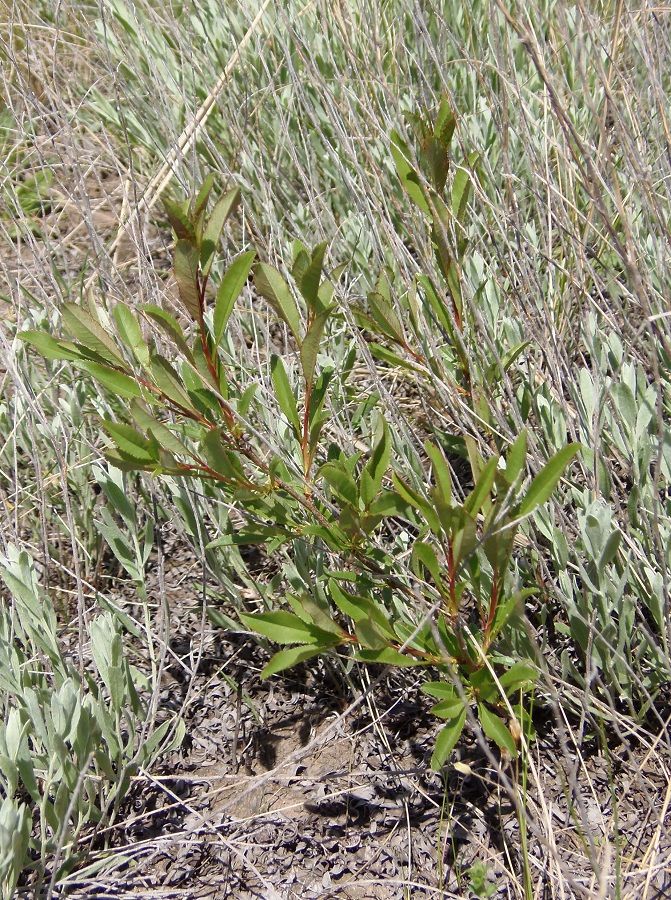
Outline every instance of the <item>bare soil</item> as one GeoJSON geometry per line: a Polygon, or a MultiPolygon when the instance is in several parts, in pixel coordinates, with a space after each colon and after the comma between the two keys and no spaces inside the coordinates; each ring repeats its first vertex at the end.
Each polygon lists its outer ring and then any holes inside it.
{"type": "MultiPolygon", "coordinates": [[[[263,684],[257,675],[269,654],[242,635],[227,634],[204,620],[195,585],[202,567],[190,549],[175,539],[166,552],[165,584],[171,607],[171,651],[160,702],[163,714],[182,709],[187,725],[185,744],[155,771],[138,775],[111,844],[122,857],[117,868],[103,878],[74,884],[68,896],[134,898],[371,898],[472,897],[471,868],[483,863],[487,875],[479,896],[523,896],[523,857],[519,817],[506,790],[507,779],[522,781],[523,773],[503,761],[494,769],[474,734],[466,734],[442,777],[427,766],[440,723],[428,713],[430,705],[412,672],[369,671],[372,686],[363,700],[366,676],[354,671],[350,688],[339,671],[327,665],[301,667],[263,684]]],[[[526,797],[528,857],[536,897],[558,897],[554,875],[560,868],[571,897],[606,897],[619,895],[630,899],[671,897],[671,782],[668,776],[669,748],[641,729],[622,740],[612,728],[604,744],[575,721],[560,729],[552,712],[540,703],[535,718],[539,737],[532,749],[542,791],[529,776],[526,797]]]]}

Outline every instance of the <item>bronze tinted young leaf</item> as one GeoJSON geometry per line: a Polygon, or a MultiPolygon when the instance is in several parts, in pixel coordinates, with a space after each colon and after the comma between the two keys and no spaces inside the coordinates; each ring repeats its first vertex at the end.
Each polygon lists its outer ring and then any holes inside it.
{"type": "Polygon", "coordinates": [[[183,202],[177,202],[167,199],[163,199],[163,205],[171,225],[178,240],[185,240],[191,243],[195,243],[195,230],[188,213],[183,202]]]}
{"type": "Polygon", "coordinates": [[[185,308],[195,320],[201,316],[201,307],[199,287],[199,255],[196,246],[188,241],[179,239],[177,242],[174,253],[174,272],[180,298],[185,308]]]}

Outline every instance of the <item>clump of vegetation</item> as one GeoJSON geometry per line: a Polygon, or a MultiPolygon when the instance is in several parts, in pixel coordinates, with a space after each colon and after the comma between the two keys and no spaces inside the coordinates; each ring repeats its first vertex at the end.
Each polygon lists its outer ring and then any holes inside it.
{"type": "MultiPolygon", "coordinates": [[[[268,597],[268,610],[240,616],[252,631],[287,647],[274,655],[261,674],[264,678],[323,653],[353,651],[360,662],[437,668],[444,681],[427,681],[423,690],[439,700],[432,712],[447,720],[431,762],[440,769],[458,740],[472,706],[486,735],[513,757],[529,719],[521,697],[537,680],[534,660],[519,659],[515,648],[525,644],[524,599],[534,593],[511,561],[518,525],[548,499],[579,446],[570,444],[558,451],[525,488],[527,435],[524,429],[510,447],[498,446],[488,460],[470,445],[473,486],[461,503],[455,495],[445,448],[429,440],[424,444],[434,483],[417,484],[417,473],[398,459],[386,420],[373,406],[359,431],[375,436],[369,454],[348,453],[328,438],[328,396],[345,390],[357,353],[352,347],[341,367],[318,362],[328,356],[329,320],[341,315],[335,296],[344,265],[325,272],[326,243],[311,249],[295,241],[289,284],[278,270],[246,251],[225,270],[210,309],[207,289],[222,230],[240,199],[234,188],[207,210],[214,179],[209,177],[193,200],[165,206],[176,237],[174,270],[181,303],[191,322],[186,331],[170,313],[153,306],[140,311],[169,335],[169,348],[160,353],[132,310],[122,303],[114,307],[115,336],[104,326],[102,310],[69,304],[62,311],[68,342],[43,333],[20,334],[49,358],[71,361],[128,404],[122,421],[102,421],[114,448],[105,457],[117,469],[204,480],[240,513],[245,524],[229,534],[234,545],[265,543],[272,551],[285,546],[289,559],[302,558],[303,589],[268,597]],[[273,354],[270,362],[276,407],[272,418],[284,424],[281,444],[276,431],[266,435],[268,409],[260,416],[251,384],[241,394],[222,348],[229,317],[253,266],[255,287],[286,327],[294,345],[301,380],[293,386],[281,357],[273,354]],[[397,558],[402,548],[396,533],[399,521],[413,532],[409,567],[397,558]]],[[[446,332],[444,345],[429,359],[407,342],[406,328],[393,309],[388,278],[383,274],[355,317],[383,343],[370,344],[381,362],[414,369],[420,391],[431,392],[431,370],[481,410],[487,427],[486,392],[519,357],[525,345],[512,348],[498,372],[496,360],[481,374],[469,364],[470,314],[461,286],[470,186],[477,155],[471,154],[455,172],[447,191],[455,118],[444,101],[434,123],[418,118],[422,176],[412,167],[410,149],[395,134],[392,153],[403,186],[429,220],[440,281],[424,273],[416,278],[420,291],[446,332]]],[[[465,435],[451,435],[466,446],[465,435]]]]}
{"type": "Polygon", "coordinates": [[[81,639],[90,641],[93,666],[86,670],[77,667],[58,633],[57,619],[52,603],[39,586],[33,563],[27,553],[11,549],[8,558],[0,558],[0,574],[13,598],[13,606],[0,613],[0,675],[7,714],[0,732],[0,776],[4,795],[0,811],[0,896],[11,897],[20,880],[28,878],[37,896],[49,890],[86,859],[87,850],[95,840],[95,828],[102,821],[114,824],[133,777],[142,765],[150,765],[158,753],[182,742],[184,723],[172,717],[156,727],[139,691],[146,682],[129,664],[118,625],[112,613],[104,613],[91,620],[81,639]],[[34,816],[39,824],[37,832],[33,827],[34,816]]]}

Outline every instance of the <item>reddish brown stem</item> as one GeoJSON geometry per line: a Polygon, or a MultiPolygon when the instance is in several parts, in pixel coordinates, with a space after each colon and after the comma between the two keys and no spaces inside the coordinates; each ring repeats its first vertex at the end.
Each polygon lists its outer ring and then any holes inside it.
{"type": "Polygon", "coordinates": [[[448,571],[450,613],[454,618],[458,613],[458,603],[456,593],[456,568],[454,558],[452,545],[450,545],[448,549],[447,559],[448,571]]]}
{"type": "Polygon", "coordinates": [[[309,414],[312,390],[312,385],[306,382],[303,417],[303,425],[301,445],[303,464],[304,475],[307,480],[309,478],[311,463],[309,440],[310,436],[309,431],[309,414]]]}

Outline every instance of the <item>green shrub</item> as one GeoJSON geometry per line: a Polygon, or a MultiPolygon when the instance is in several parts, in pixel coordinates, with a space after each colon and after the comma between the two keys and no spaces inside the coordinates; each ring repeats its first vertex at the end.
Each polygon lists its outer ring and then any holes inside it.
{"type": "Polygon", "coordinates": [[[346,266],[325,269],[326,245],[294,244],[289,279],[249,251],[238,256],[222,275],[213,305],[209,303],[209,285],[221,233],[241,198],[234,188],[208,209],[214,179],[209,177],[193,200],[165,204],[175,236],[174,271],[187,326],[164,309],[146,305],[139,312],[160,329],[162,350],[129,306],[116,304],[111,318],[101,307],[63,306],[63,323],[70,341],[33,331],[20,335],[49,358],[67,360],[94,377],[105,390],[128,402],[122,421],[102,420],[111,446],[105,456],[116,469],[200,480],[244,516],[244,523],[218,544],[265,544],[270,552],[288,546],[297,573],[261,612],[239,611],[245,627],[282,646],[262,672],[264,678],[323,653],[333,653],[365,663],[425,667],[442,677],[423,686],[438,702],[432,710],[445,721],[431,763],[439,769],[454,746],[472,710],[487,736],[512,756],[524,732],[530,734],[522,697],[536,681],[537,669],[518,649],[534,652],[524,630],[524,600],[533,593],[512,557],[518,529],[550,496],[579,445],[563,446],[527,485],[527,435],[523,429],[507,448],[493,426],[490,402],[497,397],[500,378],[523,354],[527,341],[506,347],[485,366],[473,366],[469,345],[478,335],[463,272],[468,250],[468,208],[479,155],[472,153],[457,167],[449,156],[456,119],[443,101],[434,120],[416,117],[419,169],[410,148],[394,133],[390,151],[402,186],[429,224],[436,272],[419,276],[407,298],[410,329],[395,311],[393,273],[383,271],[363,306],[352,311],[357,323],[372,336],[364,348],[378,362],[379,372],[411,370],[421,389],[432,393],[436,382],[465,398],[489,436],[492,454],[484,459],[471,436],[457,432],[450,440],[469,459],[473,485],[469,492],[454,484],[444,442],[427,440],[424,447],[433,482],[407,463],[376,401],[364,401],[357,431],[347,442],[369,435],[370,452],[347,452],[328,435],[334,395],[357,394],[348,383],[357,355],[353,344],[338,367],[329,351],[329,332],[347,313],[335,296],[346,266]],[[254,287],[283,325],[299,366],[296,379],[278,353],[269,357],[275,409],[264,409],[253,384],[242,386],[235,373],[234,352],[227,328],[235,303],[253,271],[254,287]],[[411,344],[413,303],[429,309],[444,340],[434,351],[411,344]]]}

